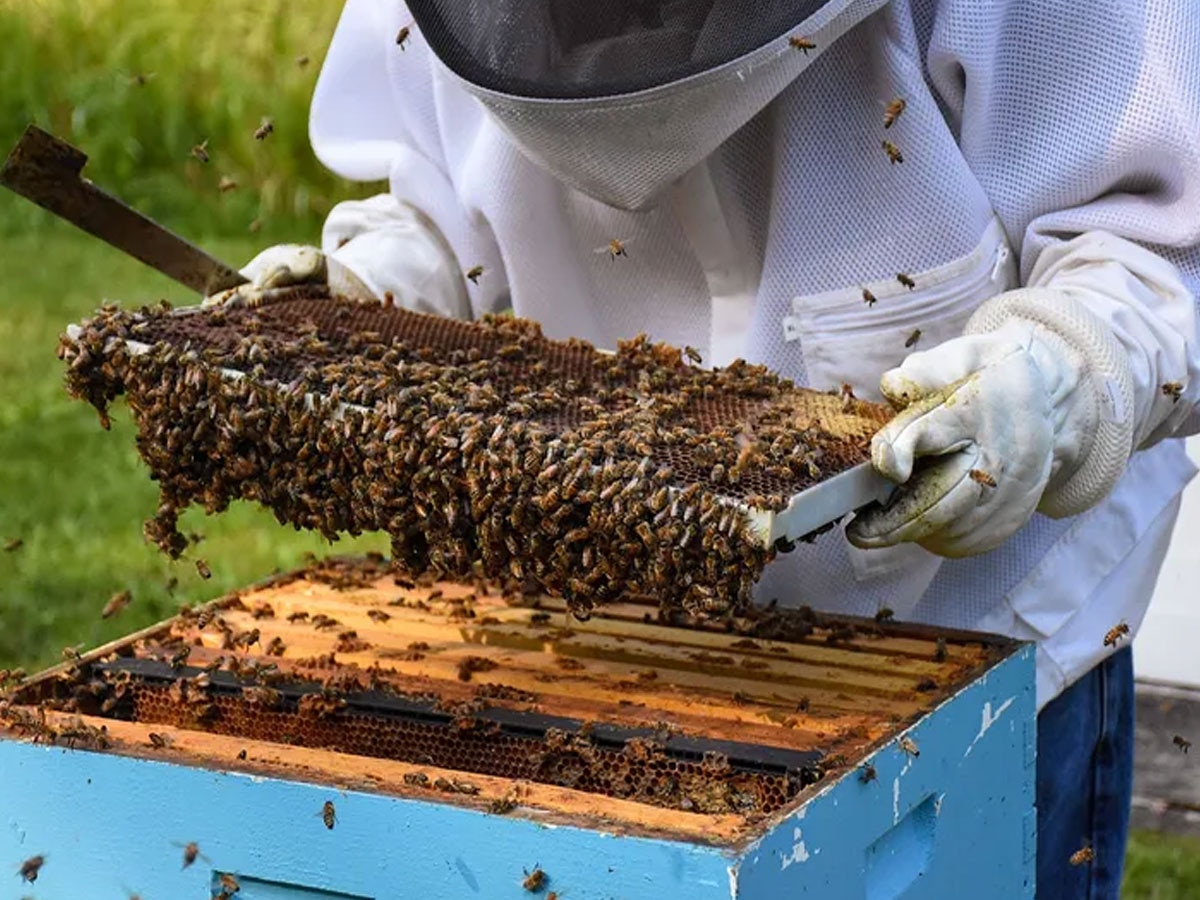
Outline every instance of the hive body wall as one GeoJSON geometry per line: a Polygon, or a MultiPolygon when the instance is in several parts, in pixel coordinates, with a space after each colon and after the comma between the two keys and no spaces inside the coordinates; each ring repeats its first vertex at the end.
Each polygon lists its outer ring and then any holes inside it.
{"type": "Polygon", "coordinates": [[[550,878],[545,887],[573,900],[692,898],[821,898],[960,897],[966,884],[976,900],[1033,897],[1035,712],[1032,649],[1026,646],[948,699],[906,731],[921,753],[912,759],[892,740],[860,763],[874,765],[878,779],[864,783],[853,767],[781,820],[764,824],[761,838],[735,846],[710,846],[699,841],[616,834],[611,822],[543,827],[536,816],[500,816],[443,802],[340,789],[335,785],[217,771],[186,765],[0,739],[5,828],[0,830],[0,864],[16,868],[34,853],[46,856],[35,895],[44,898],[137,894],[146,897],[210,897],[221,872],[237,876],[244,900],[307,900],[312,897],[526,898],[523,870],[540,866],[550,878]],[[182,844],[195,840],[205,858],[181,870],[182,844]],[[327,800],[336,804],[337,824],[326,829],[320,811],[327,800]]]}

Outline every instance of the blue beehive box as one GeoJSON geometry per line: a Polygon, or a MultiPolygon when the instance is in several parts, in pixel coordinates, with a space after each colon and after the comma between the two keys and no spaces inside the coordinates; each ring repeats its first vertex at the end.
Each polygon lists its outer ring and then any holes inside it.
{"type": "Polygon", "coordinates": [[[340,563],[291,576],[192,612],[30,679],[0,707],[0,854],[11,897],[284,900],[347,898],[532,898],[854,898],[1033,897],[1035,711],[1032,648],[978,635],[797,615],[742,623],[733,631],[659,623],[649,607],[620,603],[579,624],[553,599],[506,601],[481,585],[399,584],[373,563],[340,563]]]}

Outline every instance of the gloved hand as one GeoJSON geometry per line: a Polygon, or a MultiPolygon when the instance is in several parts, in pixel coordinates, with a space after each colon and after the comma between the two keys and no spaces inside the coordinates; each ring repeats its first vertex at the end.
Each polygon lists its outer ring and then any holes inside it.
{"type": "Polygon", "coordinates": [[[258,305],[273,295],[303,284],[326,284],[334,294],[362,299],[371,299],[375,296],[352,271],[315,247],[296,244],[283,244],[267,248],[254,257],[240,272],[248,279],[247,283],[205,298],[202,305],[258,305]]]}
{"type": "Polygon", "coordinates": [[[872,463],[879,472],[902,485],[892,503],[863,512],[846,529],[852,543],[867,550],[911,540],[944,557],[970,556],[994,548],[1020,528],[1036,510],[1055,517],[1077,514],[1095,504],[1115,486],[1133,449],[1133,380],[1125,352],[1108,327],[1062,290],[1029,288],[1003,294],[980,307],[968,324],[965,335],[928,351],[915,353],[882,377],[881,391],[901,411],[872,441],[872,463]]]}
{"type": "Polygon", "coordinates": [[[457,319],[472,319],[472,301],[468,292],[467,277],[475,288],[481,275],[486,279],[484,287],[493,293],[501,281],[494,265],[474,265],[464,273],[449,243],[436,224],[420,210],[386,193],[361,200],[342,201],[330,213],[323,228],[322,249],[289,243],[265,249],[241,271],[251,282],[206,299],[205,306],[221,303],[259,303],[300,284],[327,284],[332,294],[367,300],[377,299],[400,308],[457,319]]]}

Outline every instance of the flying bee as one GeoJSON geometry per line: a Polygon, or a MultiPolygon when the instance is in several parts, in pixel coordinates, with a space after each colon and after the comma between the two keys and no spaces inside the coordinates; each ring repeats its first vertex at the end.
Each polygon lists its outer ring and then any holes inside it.
{"type": "Polygon", "coordinates": [[[151,72],[147,73],[138,73],[132,76],[128,79],[130,84],[139,87],[144,87],[148,82],[154,78],[156,73],[151,72]]]}
{"type": "Polygon", "coordinates": [[[405,46],[411,34],[411,25],[407,25],[400,28],[396,35],[395,42],[400,48],[402,51],[406,49],[405,46]]]}
{"type": "Polygon", "coordinates": [[[1130,633],[1130,629],[1127,623],[1122,621],[1113,627],[1106,633],[1102,644],[1107,647],[1111,646],[1115,647],[1122,637],[1127,637],[1130,633]]]}
{"type": "Polygon", "coordinates": [[[223,193],[227,193],[238,188],[238,182],[230,176],[221,176],[218,185],[219,192],[223,193]]]}
{"type": "Polygon", "coordinates": [[[877,301],[877,299],[873,293],[868,289],[864,287],[862,290],[862,298],[868,307],[872,307],[877,301]]]}
{"type": "Polygon", "coordinates": [[[884,121],[884,128],[889,129],[898,119],[902,115],[906,108],[906,101],[902,98],[896,98],[888,103],[885,110],[884,121]]]}
{"type": "Polygon", "coordinates": [[[272,120],[268,117],[263,117],[258,127],[254,132],[254,138],[258,141],[263,141],[273,132],[274,128],[272,120]]]}
{"type": "Polygon", "coordinates": [[[997,481],[991,474],[983,470],[974,468],[969,471],[969,477],[977,483],[993,488],[997,487],[997,481]]]}
{"type": "Polygon", "coordinates": [[[595,248],[594,252],[600,254],[607,253],[610,255],[610,259],[614,260],[619,256],[623,256],[627,257],[626,246],[631,241],[628,239],[614,239],[609,240],[606,246],[595,248]]]}
{"type": "Polygon", "coordinates": [[[120,614],[129,604],[132,600],[132,596],[130,590],[122,590],[112,596],[102,609],[101,615],[102,619],[107,619],[120,614]]]}
{"type": "Polygon", "coordinates": [[[901,272],[896,275],[897,281],[903,286],[911,290],[915,288],[915,281],[906,273],[901,272]]]}
{"type": "Polygon", "coordinates": [[[295,62],[298,68],[305,68],[308,64],[310,60],[309,56],[305,55],[301,55],[296,57],[295,62]]]}
{"type": "Polygon", "coordinates": [[[794,49],[802,51],[806,56],[809,50],[815,50],[817,45],[808,37],[798,36],[791,36],[789,39],[789,45],[794,49]]]}
{"type": "Polygon", "coordinates": [[[196,570],[200,577],[206,580],[212,578],[212,572],[204,559],[197,559],[195,563],[196,570]]]}
{"type": "Polygon", "coordinates": [[[484,266],[480,265],[475,265],[465,273],[465,277],[474,284],[478,285],[478,279],[484,274],[484,266]]]}
{"type": "Polygon", "coordinates": [[[240,884],[234,876],[223,872],[218,879],[221,886],[221,895],[225,897],[230,897],[240,891],[240,884]]]}
{"type": "Polygon", "coordinates": [[[919,750],[915,742],[906,735],[900,738],[898,742],[900,749],[905,753],[915,758],[919,756],[919,750]]]}
{"type": "Polygon", "coordinates": [[[1163,394],[1172,398],[1173,402],[1178,402],[1182,394],[1183,386],[1182,382],[1167,382],[1162,385],[1161,389],[1163,394]]]}
{"type": "Polygon", "coordinates": [[[195,842],[190,842],[186,844],[181,844],[177,842],[173,842],[174,846],[181,847],[183,851],[182,857],[183,859],[183,869],[190,867],[199,858],[208,862],[208,859],[200,851],[199,845],[195,842]]]}
{"type": "Polygon", "coordinates": [[[903,156],[896,144],[888,140],[883,140],[881,144],[891,164],[903,163],[903,156]]]}
{"type": "Polygon", "coordinates": [[[894,611],[889,607],[884,606],[879,609],[875,615],[875,621],[879,623],[894,622],[894,611]]]}
{"type": "Polygon", "coordinates": [[[326,828],[331,830],[335,827],[336,821],[336,812],[334,803],[331,801],[325,801],[322,808],[321,813],[322,820],[326,828]]]}
{"type": "Polygon", "coordinates": [[[1191,746],[1191,741],[1180,735],[1174,735],[1172,740],[1174,745],[1178,747],[1182,752],[1186,754],[1191,746]]]}
{"type": "Polygon", "coordinates": [[[36,855],[25,860],[20,867],[18,873],[24,881],[31,883],[36,882],[40,871],[45,862],[45,855],[36,855]]]}
{"type": "Polygon", "coordinates": [[[205,139],[199,144],[193,146],[190,152],[191,156],[203,163],[209,162],[210,156],[208,149],[208,139],[205,139]]]}
{"type": "Polygon", "coordinates": [[[919,328],[915,328],[905,341],[905,348],[911,348],[916,345],[922,335],[922,330],[919,328]]]}
{"type": "Polygon", "coordinates": [[[523,870],[526,876],[522,883],[523,888],[527,891],[533,893],[539,892],[545,885],[547,878],[546,874],[536,863],[533,871],[523,870]]]}
{"type": "Polygon", "coordinates": [[[1071,854],[1069,858],[1069,863],[1073,866],[1080,866],[1092,862],[1095,858],[1095,853],[1093,849],[1090,845],[1085,844],[1085,846],[1071,854]]]}
{"type": "Polygon", "coordinates": [[[936,644],[934,656],[935,661],[940,663],[946,660],[948,653],[947,644],[945,638],[938,638],[936,644]]]}
{"type": "Polygon", "coordinates": [[[683,349],[683,353],[686,358],[694,364],[699,365],[702,363],[702,358],[700,353],[694,348],[686,345],[683,349]]]}

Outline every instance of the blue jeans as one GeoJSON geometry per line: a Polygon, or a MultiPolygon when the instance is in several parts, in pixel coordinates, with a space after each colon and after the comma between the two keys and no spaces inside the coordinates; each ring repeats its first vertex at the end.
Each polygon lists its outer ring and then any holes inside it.
{"type": "Polygon", "coordinates": [[[1037,804],[1038,818],[1037,897],[1041,900],[1119,900],[1121,881],[1131,805],[1134,745],[1134,693],[1131,649],[1126,647],[1106,659],[1044,708],[1038,716],[1037,804]],[[1088,844],[1095,853],[1093,861],[1072,866],[1070,856],[1088,844]]]}

